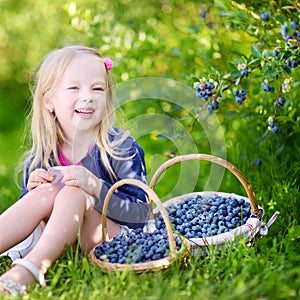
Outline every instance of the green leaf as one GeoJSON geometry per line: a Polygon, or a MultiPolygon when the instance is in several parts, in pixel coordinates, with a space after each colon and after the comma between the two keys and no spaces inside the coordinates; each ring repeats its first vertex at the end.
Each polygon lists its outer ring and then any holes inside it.
{"type": "Polygon", "coordinates": [[[253,113],[252,112],[248,112],[244,114],[240,117],[243,118],[241,119],[246,118],[252,115],[253,113]]]}
{"type": "Polygon", "coordinates": [[[262,54],[262,58],[263,57],[267,59],[271,56],[273,56],[271,52],[266,50],[263,50],[262,54]]]}
{"type": "Polygon", "coordinates": [[[229,118],[234,117],[238,114],[236,111],[230,111],[224,114],[224,116],[225,118],[229,118]]]}
{"type": "Polygon", "coordinates": [[[260,58],[256,58],[251,60],[246,64],[248,65],[252,65],[257,63],[260,62],[260,58]]]}
{"type": "Polygon", "coordinates": [[[271,77],[275,78],[278,74],[277,72],[271,69],[268,69],[264,74],[265,77],[271,77]]]}
{"type": "Polygon", "coordinates": [[[254,57],[259,58],[257,57],[262,57],[262,55],[261,51],[258,46],[251,46],[251,51],[254,57]]]}
{"type": "Polygon", "coordinates": [[[297,110],[296,109],[292,109],[289,113],[288,115],[290,119],[294,119],[294,115],[295,115],[297,110]]]}

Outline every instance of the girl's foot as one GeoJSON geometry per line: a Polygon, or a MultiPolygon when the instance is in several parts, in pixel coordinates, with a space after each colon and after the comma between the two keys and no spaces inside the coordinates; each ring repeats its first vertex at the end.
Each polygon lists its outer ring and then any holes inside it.
{"type": "Polygon", "coordinates": [[[14,281],[10,279],[6,278],[0,278],[0,295],[9,296],[16,296],[20,295],[25,294],[26,290],[26,286],[22,286],[21,284],[14,281]]]}
{"type": "Polygon", "coordinates": [[[39,282],[41,286],[45,286],[45,280],[43,275],[38,268],[28,261],[21,259],[17,259],[12,263],[13,268],[4,274],[0,279],[0,293],[10,295],[19,295],[25,293],[28,286],[35,280],[39,282]]]}

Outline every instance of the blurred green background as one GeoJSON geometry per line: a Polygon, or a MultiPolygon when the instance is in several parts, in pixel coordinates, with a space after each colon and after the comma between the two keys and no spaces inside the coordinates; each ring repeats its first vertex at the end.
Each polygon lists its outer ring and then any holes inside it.
{"type": "MultiPolygon", "coordinates": [[[[18,196],[18,187],[11,184],[14,177],[14,168],[23,150],[22,141],[26,124],[26,116],[30,107],[30,91],[29,84],[43,56],[54,48],[77,43],[98,48],[103,55],[112,57],[115,64],[112,72],[115,83],[119,84],[140,78],[155,77],[173,80],[180,83],[185,87],[192,89],[194,78],[208,77],[211,72],[224,74],[236,69],[235,62],[242,58],[251,54],[251,45],[267,46],[272,50],[279,31],[274,27],[284,17],[289,18],[288,10],[280,9],[276,1],[260,1],[259,5],[254,1],[248,1],[246,5],[239,1],[221,1],[146,0],[90,1],[78,0],[74,1],[0,0],[0,92],[1,100],[0,121],[0,193],[2,210],[18,196]],[[259,15],[265,10],[278,13],[280,18],[269,25],[261,22],[259,15]],[[268,30],[277,30],[273,37],[268,30]]],[[[204,116],[206,124],[213,122],[221,126],[225,140],[222,154],[243,171],[248,179],[255,184],[257,175],[263,169],[254,163],[256,159],[263,159],[265,166],[272,165],[278,154],[283,152],[290,156],[294,155],[289,150],[294,148],[298,141],[299,122],[291,121],[284,127],[291,131],[271,136],[265,133],[268,114],[267,107],[273,106],[273,99],[267,99],[260,89],[261,75],[255,72],[252,81],[245,82],[244,86],[249,94],[248,99],[242,106],[238,106],[230,93],[226,94],[218,112],[213,116],[204,116]]],[[[138,106],[136,101],[124,103],[118,114],[119,118],[117,124],[121,126],[129,122],[134,137],[138,130],[129,120],[134,119],[143,114],[161,114],[179,122],[196,143],[196,152],[211,153],[211,146],[204,128],[189,115],[194,110],[198,110],[196,97],[195,106],[188,112],[163,99],[141,99],[138,106]]],[[[161,138],[164,132],[161,128],[137,137],[146,153],[146,161],[150,177],[158,166],[168,158],[164,153],[176,150],[176,142],[186,143],[179,129],[173,128],[175,134],[168,138],[161,138]]],[[[181,170],[179,166],[165,176],[159,188],[162,196],[169,192],[181,170]]],[[[244,193],[238,182],[225,172],[221,189],[238,193],[244,193]]],[[[204,188],[210,169],[209,164],[202,164],[198,188],[204,188]]],[[[177,193],[192,192],[185,189],[184,181],[177,193]]],[[[294,115],[300,104],[292,105],[294,115]]],[[[291,99],[295,98],[297,88],[291,92],[291,99]]],[[[191,163],[187,168],[192,171],[196,164],[191,163]]],[[[286,164],[290,164],[296,160],[291,158],[286,164]]],[[[286,115],[292,110],[288,107],[286,115]]]]}

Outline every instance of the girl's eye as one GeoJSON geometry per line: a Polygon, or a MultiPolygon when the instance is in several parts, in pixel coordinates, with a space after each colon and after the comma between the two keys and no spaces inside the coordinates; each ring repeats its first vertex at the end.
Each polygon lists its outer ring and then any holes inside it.
{"type": "Polygon", "coordinates": [[[98,91],[104,91],[104,88],[102,87],[94,87],[93,90],[98,91]]]}
{"type": "Polygon", "coordinates": [[[71,90],[77,90],[79,88],[76,86],[72,86],[67,89],[71,90]]]}

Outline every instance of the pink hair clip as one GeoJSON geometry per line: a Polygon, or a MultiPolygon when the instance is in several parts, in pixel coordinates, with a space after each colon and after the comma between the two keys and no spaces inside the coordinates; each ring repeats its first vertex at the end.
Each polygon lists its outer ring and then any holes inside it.
{"type": "Polygon", "coordinates": [[[112,69],[113,65],[113,61],[109,58],[108,57],[104,58],[104,64],[107,71],[108,69],[108,71],[112,69]]]}

